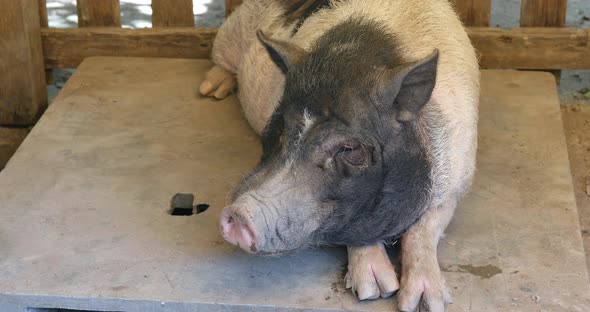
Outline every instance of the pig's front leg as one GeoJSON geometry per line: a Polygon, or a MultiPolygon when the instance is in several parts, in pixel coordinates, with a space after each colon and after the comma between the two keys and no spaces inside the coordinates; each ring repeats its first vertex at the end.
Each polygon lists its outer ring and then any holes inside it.
{"type": "Polygon", "coordinates": [[[234,75],[228,71],[217,65],[213,66],[206,75],[206,79],[202,82],[199,88],[201,95],[206,96],[214,97],[218,99],[223,99],[229,95],[236,87],[236,79],[234,75]]]}
{"type": "Polygon", "coordinates": [[[398,308],[402,311],[416,311],[419,307],[434,312],[445,312],[445,303],[451,303],[451,298],[437,260],[437,245],[453,215],[456,205],[456,200],[452,200],[437,207],[433,207],[421,217],[419,221],[408,230],[402,239],[401,262],[402,267],[401,286],[398,295],[398,308]]]}
{"type": "Polygon", "coordinates": [[[346,288],[351,288],[360,300],[371,299],[375,299],[379,297],[386,298],[392,295],[395,291],[399,289],[399,283],[394,268],[382,242],[374,245],[359,247],[348,246],[348,271],[345,278],[346,288]]]}

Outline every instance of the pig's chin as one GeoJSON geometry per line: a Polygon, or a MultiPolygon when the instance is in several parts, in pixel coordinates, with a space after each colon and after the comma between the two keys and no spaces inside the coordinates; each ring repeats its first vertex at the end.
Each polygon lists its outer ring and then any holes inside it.
{"type": "MultiPolygon", "coordinates": [[[[267,244],[267,242],[258,242],[259,244],[258,246],[242,247],[240,245],[240,248],[251,254],[262,256],[278,256],[294,252],[305,249],[309,246],[303,244],[292,245],[288,246],[278,247],[273,244],[267,244]],[[272,247],[266,247],[270,245],[272,247]]],[[[272,240],[278,240],[275,236],[272,240]]]]}
{"type": "Polygon", "coordinates": [[[307,248],[303,245],[294,247],[293,246],[282,249],[269,249],[262,247],[258,247],[254,244],[247,245],[247,243],[236,242],[226,239],[227,242],[238,247],[247,253],[259,256],[278,256],[298,251],[307,248]]]}
{"type": "Polygon", "coordinates": [[[254,254],[261,256],[279,256],[294,252],[299,251],[297,250],[305,249],[302,247],[298,247],[300,248],[287,249],[283,250],[267,251],[260,251],[254,254]]]}

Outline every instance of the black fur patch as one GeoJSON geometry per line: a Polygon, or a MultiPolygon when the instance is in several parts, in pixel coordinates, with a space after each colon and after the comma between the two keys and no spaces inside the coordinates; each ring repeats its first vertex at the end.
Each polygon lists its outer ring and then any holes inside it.
{"type": "MultiPolygon", "coordinates": [[[[335,27],[319,38],[303,61],[290,67],[286,74],[285,89],[282,100],[266,128],[263,137],[263,155],[258,171],[283,162],[290,153],[298,153],[296,166],[309,168],[307,174],[314,176],[312,181],[321,181],[312,188],[322,205],[318,209],[330,210],[329,215],[311,239],[310,244],[351,245],[364,245],[398,237],[420,217],[430,203],[431,167],[429,155],[419,139],[416,121],[396,122],[394,99],[376,99],[374,90],[381,78],[380,70],[400,66],[403,62],[402,56],[396,54],[396,39],[378,23],[358,17],[349,20],[335,27]],[[315,151],[334,140],[356,138],[371,148],[373,162],[370,167],[352,174],[343,175],[309,166],[315,151]],[[303,127],[300,120],[305,110],[313,116],[315,123],[302,140],[300,135],[303,127]]],[[[321,1],[303,1],[317,3],[321,1]]]]}
{"type": "Polygon", "coordinates": [[[285,17],[285,25],[291,25],[295,22],[295,26],[292,32],[292,36],[297,33],[297,32],[306,19],[316,12],[322,9],[330,7],[331,0],[287,0],[284,4],[285,8],[285,12],[283,16],[285,17]]]}

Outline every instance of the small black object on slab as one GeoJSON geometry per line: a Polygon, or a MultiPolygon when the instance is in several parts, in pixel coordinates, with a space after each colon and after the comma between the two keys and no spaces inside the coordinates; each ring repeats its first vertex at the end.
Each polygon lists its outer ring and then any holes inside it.
{"type": "Polygon", "coordinates": [[[178,193],[174,195],[171,201],[170,214],[174,216],[189,216],[193,214],[193,208],[194,194],[186,194],[178,193]]]}
{"type": "Polygon", "coordinates": [[[205,211],[209,208],[209,204],[201,204],[193,205],[194,199],[194,195],[190,193],[188,194],[178,193],[173,196],[170,204],[170,208],[169,213],[174,216],[188,216],[201,213],[205,211]]]}

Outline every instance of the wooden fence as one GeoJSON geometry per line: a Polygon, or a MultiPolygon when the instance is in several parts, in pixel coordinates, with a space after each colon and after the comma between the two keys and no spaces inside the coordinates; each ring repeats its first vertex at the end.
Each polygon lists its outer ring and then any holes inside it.
{"type": "MultiPolygon", "coordinates": [[[[79,28],[60,29],[48,28],[45,0],[0,0],[0,7],[4,8],[0,14],[0,37],[5,36],[10,44],[0,52],[0,124],[27,125],[34,123],[46,105],[45,94],[45,69],[76,67],[88,56],[121,56],[199,58],[208,58],[210,53],[216,30],[194,28],[194,20],[191,0],[152,0],[152,29],[121,29],[120,5],[118,0],[77,0],[77,9],[79,28]]],[[[481,68],[506,68],[551,70],[568,69],[590,69],[590,30],[564,28],[567,0],[522,0],[521,15],[521,28],[509,29],[490,28],[491,0],[451,0],[468,30],[469,35],[480,55],[481,68]]],[[[226,0],[226,14],[230,14],[242,0],[226,0]]]]}

